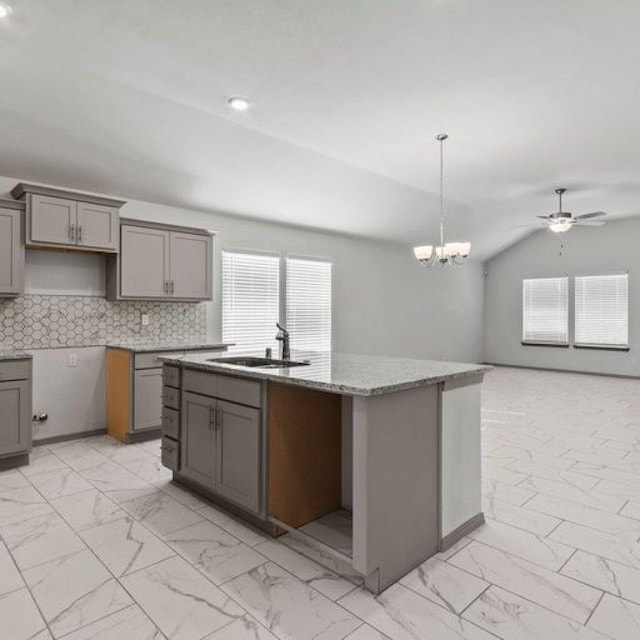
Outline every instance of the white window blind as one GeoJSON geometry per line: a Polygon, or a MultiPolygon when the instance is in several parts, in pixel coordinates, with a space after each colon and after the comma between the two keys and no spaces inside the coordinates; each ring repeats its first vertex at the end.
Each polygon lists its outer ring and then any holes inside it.
{"type": "Polygon", "coordinates": [[[291,335],[291,345],[293,349],[308,351],[331,351],[332,299],[332,266],[331,262],[289,258],[286,261],[286,325],[291,335]]]}
{"type": "Polygon", "coordinates": [[[619,274],[617,275],[585,276],[575,278],[575,344],[589,346],[613,346],[626,347],[628,343],[628,274],[619,274]]]}
{"type": "Polygon", "coordinates": [[[279,276],[280,258],[276,256],[230,252],[224,251],[222,257],[222,341],[237,343],[231,350],[237,352],[255,352],[263,354],[266,347],[270,347],[277,353],[277,343],[274,339],[277,333],[276,322],[279,318],[279,276]]]}
{"type": "Polygon", "coordinates": [[[523,342],[538,342],[564,344],[568,344],[568,277],[559,277],[557,278],[527,279],[523,280],[523,342]]]}

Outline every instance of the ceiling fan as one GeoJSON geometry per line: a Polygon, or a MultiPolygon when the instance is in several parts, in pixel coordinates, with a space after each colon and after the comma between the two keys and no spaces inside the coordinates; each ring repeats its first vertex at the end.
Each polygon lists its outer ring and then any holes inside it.
{"type": "Polygon", "coordinates": [[[545,222],[522,225],[518,225],[530,227],[541,225],[556,233],[563,233],[569,230],[575,225],[582,226],[602,226],[607,222],[594,219],[607,215],[602,211],[598,211],[575,216],[571,213],[562,210],[562,199],[563,195],[567,190],[564,188],[559,188],[554,191],[559,196],[559,210],[549,215],[536,217],[543,220],[545,222]]]}

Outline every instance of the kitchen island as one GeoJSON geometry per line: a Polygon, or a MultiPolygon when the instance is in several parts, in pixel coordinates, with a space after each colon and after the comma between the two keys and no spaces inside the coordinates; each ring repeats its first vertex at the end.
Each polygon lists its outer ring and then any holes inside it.
{"type": "Polygon", "coordinates": [[[483,376],[489,367],[471,364],[377,357],[337,353],[293,353],[292,360],[309,362],[300,366],[265,368],[234,365],[218,357],[190,354],[180,357],[164,357],[163,460],[174,472],[174,479],[208,496],[212,500],[275,535],[288,531],[351,565],[371,592],[378,593],[440,550],[444,550],[483,522],[480,488],[480,389],[483,376]]]}

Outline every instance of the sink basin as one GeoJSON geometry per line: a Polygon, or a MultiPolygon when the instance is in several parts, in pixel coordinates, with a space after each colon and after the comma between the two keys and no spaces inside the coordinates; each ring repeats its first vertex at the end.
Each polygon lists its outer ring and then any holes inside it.
{"type": "Polygon", "coordinates": [[[309,365],[310,361],[304,361],[282,360],[263,357],[229,356],[231,357],[214,358],[206,360],[210,362],[255,368],[287,368],[291,367],[309,365]]]}

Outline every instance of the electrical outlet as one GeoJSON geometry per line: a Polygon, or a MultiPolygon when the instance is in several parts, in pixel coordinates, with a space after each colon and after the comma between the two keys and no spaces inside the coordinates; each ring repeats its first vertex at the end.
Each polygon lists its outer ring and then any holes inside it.
{"type": "Polygon", "coordinates": [[[77,367],[78,365],[78,355],[75,353],[71,353],[69,356],[69,367],[77,367]]]}
{"type": "Polygon", "coordinates": [[[149,324],[149,315],[148,313],[145,313],[141,314],[141,325],[144,326],[148,326],[149,324]]]}

